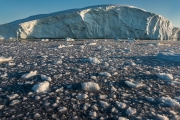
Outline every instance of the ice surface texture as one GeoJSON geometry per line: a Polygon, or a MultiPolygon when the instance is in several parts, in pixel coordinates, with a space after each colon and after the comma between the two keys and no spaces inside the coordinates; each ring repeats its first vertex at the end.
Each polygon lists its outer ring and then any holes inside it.
{"type": "Polygon", "coordinates": [[[155,14],[135,7],[130,6],[118,5],[102,5],[100,6],[93,6],[85,8],[72,10],[63,11],[49,14],[38,15],[29,17],[25,19],[19,20],[6,24],[0,26],[0,39],[16,39],[45,38],[66,38],[67,36],[73,38],[127,38],[150,39],[161,39],[159,40],[168,39],[180,39],[180,29],[173,27],[172,23],[167,19],[160,15],[155,14]]]}

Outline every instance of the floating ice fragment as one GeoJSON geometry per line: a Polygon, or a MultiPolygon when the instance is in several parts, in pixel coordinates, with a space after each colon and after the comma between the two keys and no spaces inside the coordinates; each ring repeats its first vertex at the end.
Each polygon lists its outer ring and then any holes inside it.
{"type": "Polygon", "coordinates": [[[116,105],[120,108],[122,108],[120,109],[126,108],[126,104],[121,102],[116,101],[116,105]]]}
{"type": "Polygon", "coordinates": [[[41,117],[39,113],[35,113],[34,116],[34,118],[38,118],[41,117]]]}
{"type": "Polygon", "coordinates": [[[7,95],[7,99],[8,97],[10,101],[11,100],[16,98],[20,95],[16,94],[11,94],[13,95],[7,95]]]}
{"type": "Polygon", "coordinates": [[[158,59],[160,59],[168,61],[176,62],[180,62],[180,54],[175,54],[171,52],[161,52],[157,54],[156,57],[158,59]]]}
{"type": "Polygon", "coordinates": [[[62,107],[58,108],[58,111],[61,112],[66,112],[67,110],[67,108],[65,107],[62,107]]]}
{"type": "Polygon", "coordinates": [[[81,83],[81,86],[83,90],[88,91],[98,91],[100,88],[98,84],[93,82],[83,82],[85,83],[81,83]]]}
{"type": "Polygon", "coordinates": [[[87,45],[96,45],[96,43],[90,43],[87,45]]]}
{"type": "Polygon", "coordinates": [[[84,99],[88,98],[88,95],[86,94],[80,94],[75,97],[78,99],[84,99]]]}
{"type": "Polygon", "coordinates": [[[180,107],[179,101],[178,103],[176,99],[169,98],[171,97],[163,97],[159,99],[160,101],[161,102],[166,105],[170,106],[171,107],[176,107],[174,106],[179,107],[180,107]]]}
{"type": "Polygon", "coordinates": [[[41,75],[41,80],[47,81],[51,81],[51,78],[46,76],[47,75],[41,75]]]}
{"type": "Polygon", "coordinates": [[[118,120],[130,120],[124,117],[118,117],[118,120]]]}
{"type": "Polygon", "coordinates": [[[68,37],[64,40],[69,42],[73,41],[76,41],[73,39],[68,37]]]}
{"type": "Polygon", "coordinates": [[[161,120],[169,120],[169,118],[167,118],[167,117],[163,115],[157,114],[158,119],[161,120]]]}
{"type": "Polygon", "coordinates": [[[100,101],[99,104],[100,102],[101,107],[105,108],[109,106],[109,104],[108,103],[104,101],[100,101]]]}
{"type": "Polygon", "coordinates": [[[4,105],[0,105],[0,110],[3,109],[4,105]]]}
{"type": "Polygon", "coordinates": [[[17,104],[21,101],[17,100],[13,100],[10,104],[10,106],[12,106],[17,104]]]}
{"type": "Polygon", "coordinates": [[[99,61],[96,57],[89,57],[88,61],[93,64],[99,64],[100,63],[100,59],[99,61]]]}
{"type": "Polygon", "coordinates": [[[21,77],[21,78],[26,79],[27,79],[36,75],[37,73],[37,71],[30,71],[30,73],[23,74],[21,77]]]}
{"type": "Polygon", "coordinates": [[[126,84],[130,87],[134,88],[143,87],[144,85],[145,84],[135,82],[125,81],[126,84]]]}
{"type": "Polygon", "coordinates": [[[160,73],[155,74],[160,78],[164,80],[169,81],[173,80],[173,75],[172,74],[160,73]]]}
{"type": "Polygon", "coordinates": [[[111,74],[107,72],[101,72],[97,74],[101,75],[99,76],[110,77],[111,77],[111,74]]]}
{"type": "Polygon", "coordinates": [[[6,57],[0,57],[0,63],[8,62],[13,60],[12,57],[4,58],[6,57]]]}
{"type": "Polygon", "coordinates": [[[44,81],[44,82],[39,83],[33,86],[32,89],[33,90],[38,93],[45,92],[49,89],[49,82],[48,81],[44,81]]]}
{"type": "Polygon", "coordinates": [[[95,111],[93,112],[90,111],[89,114],[91,117],[97,117],[97,113],[95,111]]]}
{"type": "Polygon", "coordinates": [[[126,112],[127,115],[132,115],[136,113],[136,109],[134,108],[129,107],[126,112]]]}

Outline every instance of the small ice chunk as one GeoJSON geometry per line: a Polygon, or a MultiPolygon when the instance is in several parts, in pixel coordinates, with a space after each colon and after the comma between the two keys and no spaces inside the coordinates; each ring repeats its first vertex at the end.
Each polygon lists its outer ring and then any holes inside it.
{"type": "Polygon", "coordinates": [[[135,66],[136,64],[132,61],[130,61],[129,64],[131,66],[135,66]]]}
{"type": "Polygon", "coordinates": [[[104,100],[108,98],[108,96],[106,95],[99,94],[99,98],[101,99],[105,99],[104,100]]]}
{"type": "Polygon", "coordinates": [[[99,58],[93,57],[89,57],[88,61],[93,64],[99,64],[100,62],[101,61],[97,59],[99,58]]]}
{"type": "Polygon", "coordinates": [[[64,91],[64,87],[62,87],[58,89],[57,88],[55,92],[63,92],[64,91]]]}
{"type": "Polygon", "coordinates": [[[43,39],[40,41],[47,42],[50,40],[48,39],[43,39]]]}
{"type": "Polygon", "coordinates": [[[8,62],[13,60],[12,57],[4,58],[6,57],[0,57],[0,63],[8,62]]]}
{"type": "Polygon", "coordinates": [[[130,120],[124,117],[118,117],[118,120],[130,120]]]}
{"type": "Polygon", "coordinates": [[[98,91],[100,88],[98,84],[93,82],[83,82],[85,83],[81,83],[81,86],[83,90],[88,91],[98,91]]]}
{"type": "Polygon", "coordinates": [[[41,117],[39,113],[35,113],[34,116],[34,118],[38,118],[41,117]]]}
{"type": "Polygon", "coordinates": [[[27,79],[36,75],[37,73],[37,71],[30,71],[30,73],[23,74],[21,77],[21,78],[26,79],[27,79]]]}
{"type": "Polygon", "coordinates": [[[83,107],[83,110],[87,110],[91,105],[92,104],[86,103],[85,103],[83,107]]]}
{"type": "Polygon", "coordinates": [[[167,118],[167,117],[163,115],[157,114],[158,119],[161,120],[169,120],[169,118],[167,118]]]}
{"type": "Polygon", "coordinates": [[[180,104],[180,95],[179,97],[175,97],[175,98],[180,104]]]}
{"type": "Polygon", "coordinates": [[[16,98],[20,95],[16,94],[11,94],[13,95],[7,95],[7,99],[8,97],[10,101],[11,100],[16,98]]]}
{"type": "Polygon", "coordinates": [[[17,104],[21,101],[17,100],[13,100],[10,104],[10,106],[12,106],[17,104]]]}
{"type": "Polygon", "coordinates": [[[126,111],[127,116],[128,115],[132,115],[136,113],[136,109],[134,108],[129,107],[126,111]]]}
{"type": "Polygon", "coordinates": [[[162,102],[164,104],[169,106],[172,107],[177,106],[175,107],[180,107],[180,106],[179,102],[175,99],[170,98],[172,97],[163,97],[159,99],[161,103],[162,102]]]}
{"type": "Polygon", "coordinates": [[[65,107],[62,107],[58,108],[58,111],[61,112],[66,112],[67,110],[67,108],[65,107]]]}
{"type": "Polygon", "coordinates": [[[126,108],[126,104],[121,102],[116,101],[116,105],[120,108],[122,109],[126,108]]]}
{"type": "Polygon", "coordinates": [[[98,111],[98,109],[97,105],[95,105],[91,106],[92,109],[98,111]]]}
{"type": "Polygon", "coordinates": [[[107,72],[101,72],[97,74],[101,75],[99,76],[110,77],[111,77],[111,74],[107,72]]]}
{"type": "Polygon", "coordinates": [[[173,80],[173,75],[172,74],[160,73],[155,74],[160,78],[166,81],[170,81],[173,80]]]}
{"type": "Polygon", "coordinates": [[[41,75],[41,80],[47,81],[51,81],[51,78],[46,76],[47,75],[41,75]]]}
{"type": "Polygon", "coordinates": [[[91,79],[96,80],[96,76],[91,76],[91,79]]]}
{"type": "Polygon", "coordinates": [[[166,60],[167,61],[180,62],[180,54],[175,54],[171,52],[161,52],[157,54],[156,57],[158,59],[166,60]]]}
{"type": "Polygon", "coordinates": [[[91,45],[92,46],[97,44],[95,43],[90,43],[87,45],[91,45]]]}
{"type": "Polygon", "coordinates": [[[75,97],[78,99],[84,99],[88,98],[88,95],[86,94],[80,94],[75,97]]]}
{"type": "Polygon", "coordinates": [[[101,107],[105,108],[109,106],[109,104],[108,103],[104,101],[100,101],[99,104],[100,102],[101,107]]]}
{"type": "Polygon", "coordinates": [[[0,110],[3,109],[4,105],[0,105],[0,110]]]}
{"type": "Polygon", "coordinates": [[[89,114],[91,117],[97,117],[97,113],[94,111],[95,112],[90,111],[89,114]]]}
{"type": "Polygon", "coordinates": [[[155,99],[151,97],[147,97],[147,95],[145,98],[147,101],[154,102],[155,100],[155,99]]]}
{"type": "Polygon", "coordinates": [[[144,86],[144,84],[135,82],[125,81],[125,82],[129,87],[136,88],[144,86]]]}
{"type": "Polygon", "coordinates": [[[70,42],[74,41],[74,39],[68,37],[64,40],[70,42]]]}
{"type": "Polygon", "coordinates": [[[44,81],[44,82],[39,83],[33,86],[32,89],[33,90],[38,93],[45,92],[49,89],[49,82],[48,81],[44,81]]]}

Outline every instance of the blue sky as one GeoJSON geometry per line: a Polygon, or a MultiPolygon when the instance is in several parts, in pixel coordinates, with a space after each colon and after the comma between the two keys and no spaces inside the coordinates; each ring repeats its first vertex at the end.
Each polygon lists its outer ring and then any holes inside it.
{"type": "Polygon", "coordinates": [[[88,6],[106,4],[119,4],[130,5],[145,9],[146,10],[154,13],[159,14],[167,18],[172,22],[174,26],[180,27],[180,0],[0,0],[0,24],[9,23],[7,22],[12,22],[12,21],[28,17],[32,15],[48,13],[60,11],[70,9],[87,7],[88,6]]]}

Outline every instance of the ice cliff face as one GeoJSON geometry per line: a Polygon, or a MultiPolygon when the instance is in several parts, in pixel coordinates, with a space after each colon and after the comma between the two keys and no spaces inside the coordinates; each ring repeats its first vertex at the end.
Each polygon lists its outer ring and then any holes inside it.
{"type": "Polygon", "coordinates": [[[59,12],[55,13],[40,15],[33,16],[31,17],[6,24],[0,26],[0,39],[16,39],[16,38],[20,39],[43,38],[64,38],[68,37],[75,38],[126,38],[149,39],[158,39],[162,40],[173,39],[180,39],[180,29],[174,28],[171,22],[167,19],[159,15],[154,14],[141,9],[130,6],[116,5],[104,5],[100,6],[96,6],[79,9],[64,11],[59,12]]]}

